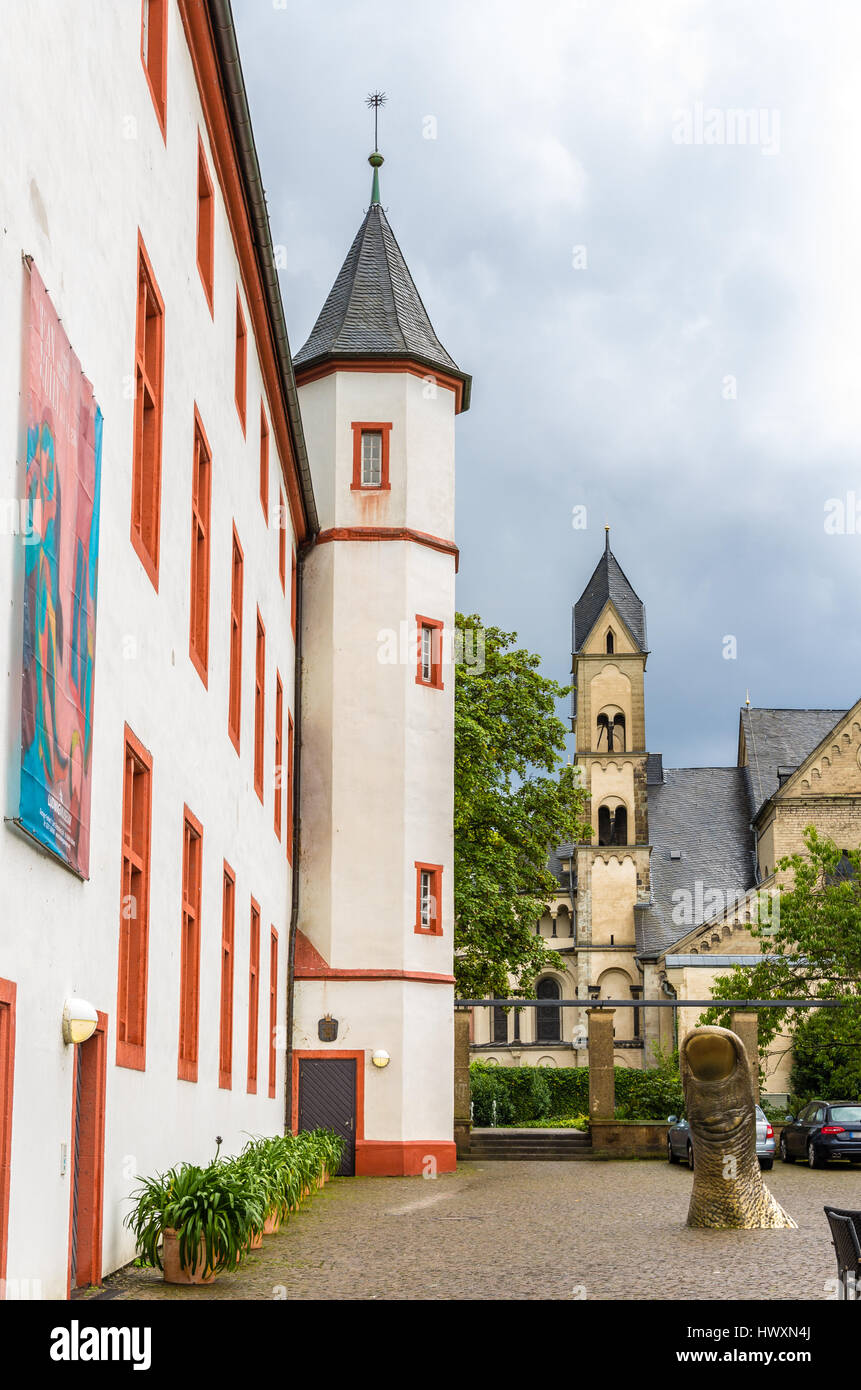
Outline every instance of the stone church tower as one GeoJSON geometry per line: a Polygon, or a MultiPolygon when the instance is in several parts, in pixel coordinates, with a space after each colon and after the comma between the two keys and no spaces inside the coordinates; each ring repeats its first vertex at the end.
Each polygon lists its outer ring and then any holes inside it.
{"type": "MultiPolygon", "coordinates": [[[[644,675],[648,654],[645,609],[611,551],[607,527],[604,553],[573,611],[572,670],[575,685],[572,722],[576,735],[576,760],[589,795],[593,835],[591,844],[576,847],[577,972],[580,997],[639,998],[642,992],[642,976],[636,964],[636,913],[649,903],[649,837],[647,799],[648,754],[646,750],[644,707],[644,675]]],[[[636,1010],[619,1010],[615,1019],[616,1040],[635,1048],[642,1040],[636,1010]]]]}
{"type": "Polygon", "coordinates": [[[453,1169],[453,742],[454,680],[449,651],[455,611],[454,476],[455,415],[468,406],[470,382],[438,340],[378,197],[380,156],[375,152],[372,202],[307,342],[294,362],[321,530],[305,559],[302,607],[302,745],[300,901],[295,969],[294,1119],[303,1129],[326,1123],[346,1134],[350,1149],[344,1172],[404,1174],[453,1169]]]}

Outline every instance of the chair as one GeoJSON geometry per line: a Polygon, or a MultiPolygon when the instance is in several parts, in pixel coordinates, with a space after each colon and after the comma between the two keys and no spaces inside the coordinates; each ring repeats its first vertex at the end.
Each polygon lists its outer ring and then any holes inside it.
{"type": "Polygon", "coordinates": [[[843,1210],[825,1206],[824,1210],[829,1224],[838,1264],[838,1274],[844,1289],[844,1296],[848,1299],[861,1299],[861,1211],[853,1210],[843,1210]],[[853,1287],[850,1293],[850,1275],[853,1287]]]}

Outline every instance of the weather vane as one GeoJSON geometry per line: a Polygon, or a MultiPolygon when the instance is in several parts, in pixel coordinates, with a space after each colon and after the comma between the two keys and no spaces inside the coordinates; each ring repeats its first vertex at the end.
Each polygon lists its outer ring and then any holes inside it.
{"type": "Polygon", "coordinates": [[[375,141],[374,152],[378,154],[378,115],[380,107],[384,106],[387,101],[387,93],[378,91],[368,95],[366,99],[366,107],[374,109],[374,131],[375,141]]]}

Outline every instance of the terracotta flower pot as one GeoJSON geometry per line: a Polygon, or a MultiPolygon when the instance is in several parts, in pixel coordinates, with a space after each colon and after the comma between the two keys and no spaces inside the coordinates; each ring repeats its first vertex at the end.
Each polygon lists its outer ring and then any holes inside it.
{"type": "Polygon", "coordinates": [[[263,1235],[270,1235],[276,1233],[279,1229],[282,1223],[281,1213],[274,1211],[267,1216],[263,1229],[263,1235]]]}
{"type": "Polygon", "coordinates": [[[259,1230],[250,1236],[246,1244],[246,1249],[250,1251],[262,1248],[263,1230],[259,1230]]]}
{"type": "Polygon", "coordinates": [[[193,1285],[203,1285],[213,1283],[217,1272],[206,1267],[205,1258],[205,1242],[201,1240],[198,1251],[198,1262],[194,1271],[181,1264],[180,1257],[179,1238],[175,1229],[167,1228],[163,1234],[163,1251],[162,1256],[164,1281],[172,1284],[193,1285]]]}

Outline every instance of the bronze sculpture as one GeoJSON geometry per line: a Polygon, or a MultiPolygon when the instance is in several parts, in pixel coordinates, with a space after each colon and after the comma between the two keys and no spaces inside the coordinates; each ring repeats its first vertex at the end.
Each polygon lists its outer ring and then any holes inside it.
{"type": "Polygon", "coordinates": [[[796,1224],[783,1210],[763,1183],[756,1152],[755,1100],[750,1063],[741,1039],[728,1029],[710,1026],[698,1028],[687,1034],[680,1049],[680,1067],[694,1156],[694,1181],[687,1221],[688,1226],[721,1229],[795,1228],[796,1224]]]}

